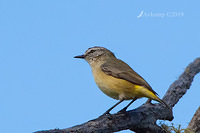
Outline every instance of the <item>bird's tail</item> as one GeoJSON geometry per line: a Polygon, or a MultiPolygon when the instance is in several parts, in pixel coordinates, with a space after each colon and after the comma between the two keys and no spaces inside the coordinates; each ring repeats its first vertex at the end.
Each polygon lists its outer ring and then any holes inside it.
{"type": "Polygon", "coordinates": [[[171,109],[164,101],[157,97],[157,99],[154,99],[157,101],[161,103],[166,106],[170,111],[171,109]]]}

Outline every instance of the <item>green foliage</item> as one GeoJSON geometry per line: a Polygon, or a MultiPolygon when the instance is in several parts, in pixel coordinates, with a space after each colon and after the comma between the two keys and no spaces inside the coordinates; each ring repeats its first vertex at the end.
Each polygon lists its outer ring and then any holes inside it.
{"type": "Polygon", "coordinates": [[[177,125],[179,126],[177,127],[176,128],[172,122],[171,126],[168,125],[163,123],[160,123],[161,127],[168,133],[195,133],[190,129],[189,128],[183,129],[182,130],[181,125],[177,125]]]}

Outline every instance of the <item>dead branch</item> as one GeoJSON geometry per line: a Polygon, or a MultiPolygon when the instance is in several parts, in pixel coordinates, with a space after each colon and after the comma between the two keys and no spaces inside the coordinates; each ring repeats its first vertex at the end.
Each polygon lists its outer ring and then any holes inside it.
{"type": "Polygon", "coordinates": [[[195,132],[196,133],[200,133],[200,107],[199,107],[193,117],[188,126],[188,128],[195,132]]]}

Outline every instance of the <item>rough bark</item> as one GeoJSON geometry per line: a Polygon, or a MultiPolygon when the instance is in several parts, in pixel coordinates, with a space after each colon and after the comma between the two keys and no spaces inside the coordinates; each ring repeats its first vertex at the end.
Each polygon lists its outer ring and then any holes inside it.
{"type": "Polygon", "coordinates": [[[196,133],[200,133],[200,107],[199,107],[193,117],[188,126],[188,128],[195,132],[196,133]]]}
{"type": "MultiPolygon", "coordinates": [[[[129,129],[138,133],[165,133],[164,129],[163,129],[155,123],[158,120],[167,120],[171,121],[173,119],[173,115],[171,111],[162,105],[160,104],[155,104],[153,105],[149,104],[145,104],[133,110],[123,113],[119,113],[113,114],[110,116],[103,116],[93,120],[91,120],[83,124],[68,128],[64,129],[58,129],[42,131],[38,131],[37,133],[74,133],[72,132],[81,133],[109,133],[124,130],[129,129]]],[[[200,72],[200,58],[198,58],[188,65],[184,71],[176,81],[171,85],[163,98],[163,101],[167,103],[169,107],[173,108],[184,94],[185,94],[190,87],[192,82],[195,75],[200,72]]]]}

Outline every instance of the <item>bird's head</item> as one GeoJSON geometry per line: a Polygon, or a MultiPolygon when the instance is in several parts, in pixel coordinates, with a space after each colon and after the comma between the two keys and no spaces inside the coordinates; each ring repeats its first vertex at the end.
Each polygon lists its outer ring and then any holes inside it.
{"type": "Polygon", "coordinates": [[[79,58],[84,59],[90,64],[92,64],[99,61],[103,61],[107,60],[111,58],[115,58],[115,55],[109,50],[103,47],[99,47],[95,46],[97,47],[92,47],[85,51],[86,52],[82,55],[76,56],[73,58],[79,58]]]}

